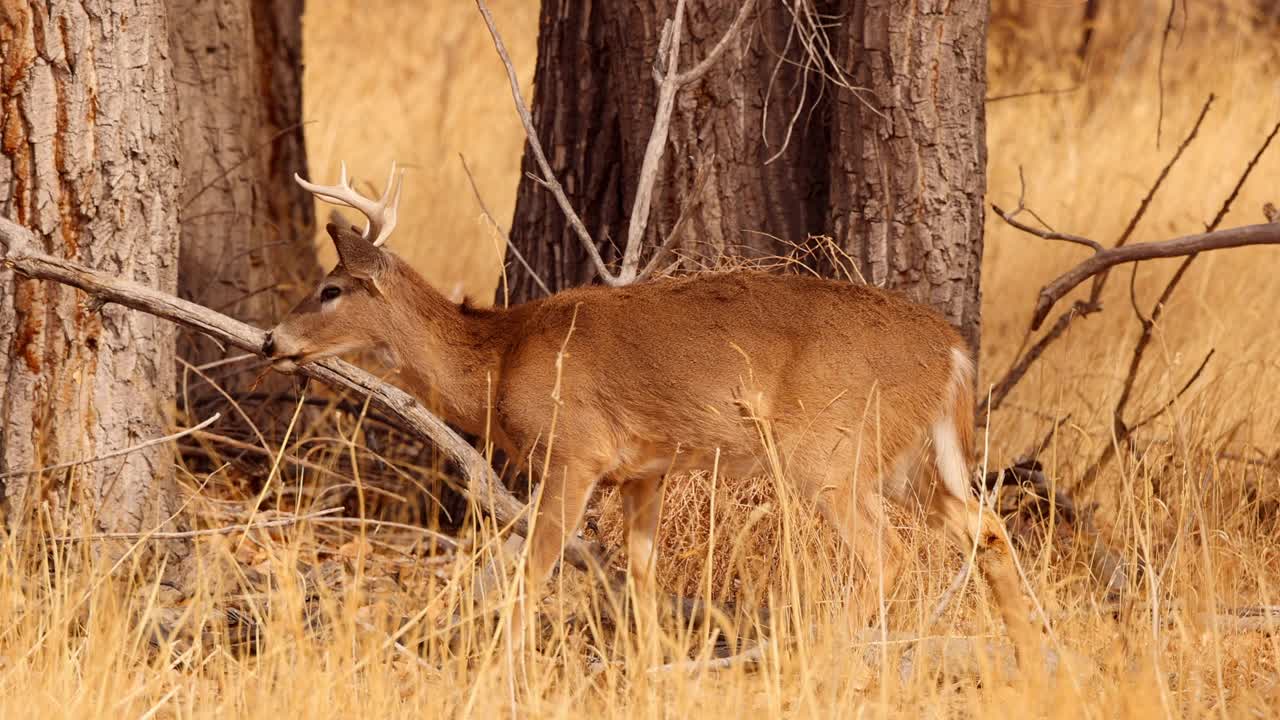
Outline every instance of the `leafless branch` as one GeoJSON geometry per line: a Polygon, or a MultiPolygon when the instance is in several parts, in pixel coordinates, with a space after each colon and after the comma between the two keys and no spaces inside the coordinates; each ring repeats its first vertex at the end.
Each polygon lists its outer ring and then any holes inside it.
{"type": "Polygon", "coordinates": [[[1108,249],[1098,253],[1055,279],[1041,290],[1032,322],[1032,329],[1038,329],[1054,304],[1083,281],[1120,264],[1160,258],[1182,257],[1206,251],[1254,245],[1280,244],[1280,228],[1272,222],[1180,237],[1170,240],[1108,249]]]}
{"type": "Polygon", "coordinates": [[[79,460],[66,462],[46,467],[41,467],[6,473],[0,473],[0,479],[45,473],[103,461],[130,454],[153,446],[176,440],[199,431],[217,421],[220,417],[220,413],[216,413],[197,425],[159,438],[155,438],[132,446],[101,455],[79,460]]]}
{"type": "Polygon", "coordinates": [[[682,73],[678,79],[679,85],[683,86],[694,82],[702,78],[716,62],[739,32],[753,8],[755,0],[745,0],[731,25],[705,58],[690,70],[682,73]]]}
{"type": "Polygon", "coordinates": [[[1048,96],[1074,93],[1084,86],[1082,82],[1078,82],[1070,87],[1053,89],[1041,89],[988,96],[984,99],[987,104],[1016,99],[1039,96],[1048,96]]]}
{"type": "MultiPolygon", "coordinates": [[[[1120,247],[1126,245],[1144,216],[1155,196],[1161,188],[1174,167],[1180,160],[1190,145],[1197,137],[1204,120],[1216,99],[1215,95],[1210,93],[1191,129],[1162,169],[1135,211],[1113,247],[1120,247]]],[[[1108,276],[1105,272],[1095,278],[1090,293],[1090,299],[1096,302],[1100,297],[1108,276]]]]}
{"type": "Polygon", "coordinates": [[[980,420],[986,417],[987,413],[998,408],[1013,389],[1022,379],[1033,364],[1041,357],[1046,350],[1064,334],[1074,320],[1101,310],[1101,306],[1080,300],[1076,302],[1070,310],[1061,314],[1051,329],[1047,332],[1028,350],[1019,357],[1000,380],[993,386],[988,399],[984,397],[978,406],[977,415],[980,420]]]}
{"type": "Polygon", "coordinates": [[[581,241],[597,273],[605,284],[616,287],[632,284],[648,274],[640,272],[640,258],[644,233],[648,223],[654,189],[668,137],[676,96],[680,89],[702,78],[721,56],[744,24],[756,1],[745,0],[730,27],[704,59],[689,71],[679,72],[678,61],[685,16],[685,0],[678,0],[674,15],[664,27],[655,67],[655,75],[660,85],[653,128],[643,157],[620,270],[616,275],[609,271],[587,229],[572,207],[560,184],[556,179],[537,136],[530,111],[522,96],[514,67],[491,14],[484,0],[475,0],[506,69],[517,111],[523,124],[530,148],[538,164],[542,176],[533,178],[550,190],[581,241]]]}
{"type": "Polygon", "coordinates": [[[637,277],[637,283],[651,277],[656,272],[680,239],[680,234],[692,214],[693,208],[697,207],[701,202],[710,173],[710,161],[701,164],[695,178],[693,191],[683,204],[680,214],[664,242],[657,248],[646,265],[637,277]]]}
{"type": "Polygon", "coordinates": [[[626,285],[618,277],[610,273],[595,243],[586,227],[573,208],[550,166],[537,135],[529,108],[523,98],[514,66],[492,16],[484,0],[476,0],[477,6],[486,24],[498,53],[505,67],[517,112],[521,120],[531,150],[542,174],[536,180],[552,193],[570,225],[578,236],[588,256],[602,280],[609,286],[626,285]]]}
{"type": "Polygon", "coordinates": [[[1024,224],[1016,219],[1016,215],[1024,209],[1021,205],[1012,213],[1006,212],[997,205],[993,204],[992,209],[1008,224],[1022,231],[1045,239],[1063,241],[1083,245],[1092,249],[1096,252],[1101,252],[1106,249],[1098,242],[1085,237],[1048,230],[1043,230],[1024,224]]]}
{"type": "Polygon", "coordinates": [[[721,55],[729,43],[736,35],[754,6],[754,0],[745,0],[730,27],[703,61],[686,73],[679,73],[679,55],[685,16],[685,0],[677,0],[674,16],[664,27],[655,71],[660,81],[654,123],[641,164],[640,175],[630,217],[628,231],[619,278],[619,284],[629,284],[637,280],[643,239],[651,209],[652,195],[667,142],[676,94],[685,86],[700,79],[721,55]]]}
{"type": "MultiPolygon", "coordinates": [[[[1050,330],[1024,353],[1021,348],[1009,370],[993,387],[989,403],[986,398],[980,404],[977,416],[981,423],[990,412],[996,410],[1034,363],[1041,357],[1048,347],[1059,339],[1076,319],[1100,310],[1102,293],[1109,275],[1109,268],[1105,268],[1094,276],[1087,301],[1076,301],[1072,307],[1060,314],[1050,330]]],[[[1211,93],[1207,98],[1193,126],[1157,176],[1126,225],[1113,248],[1119,248],[1127,243],[1172,169],[1183,156],[1186,150],[1195,139],[1215,99],[1211,93]]],[[[1021,168],[1019,168],[1020,190],[1017,210],[1007,214],[993,204],[993,208],[1000,218],[1017,229],[1043,238],[1071,242],[1090,247],[1097,252],[1101,251],[1101,245],[1092,239],[1050,231],[1048,233],[1012,220],[1024,210],[1048,227],[1024,202],[1026,187],[1021,168]]],[[[1023,348],[1046,318],[1042,317],[1028,329],[1023,348]]]]}
{"type": "Polygon", "coordinates": [[[505,249],[510,251],[540,289],[547,295],[553,294],[537,273],[526,260],[516,245],[510,242],[509,233],[498,223],[489,210],[482,196],[464,155],[458,153],[461,163],[482,213],[488,221],[502,236],[506,242],[505,249]]]}
{"type": "MultiPolygon", "coordinates": [[[[1113,442],[1107,445],[1081,479],[1080,486],[1087,487],[1095,480],[1098,474],[1114,455],[1120,444],[1127,442],[1135,430],[1151,422],[1169,410],[1200,376],[1215,351],[1211,350],[1184,386],[1162,407],[1135,423],[1125,421],[1127,405],[1132,396],[1138,373],[1158,322],[1163,314],[1173,293],[1202,249],[1213,249],[1205,247],[1188,253],[1165,286],[1148,315],[1144,316],[1138,306],[1131,287],[1131,298],[1137,318],[1141,326],[1141,333],[1135,346],[1120,396],[1113,411],[1113,442]]],[[[1225,218],[1244,185],[1280,130],[1278,121],[1252,157],[1213,219],[1207,224],[1205,237],[1212,236],[1225,218]]],[[[1280,242],[1280,227],[1271,222],[1253,227],[1272,228],[1274,237],[1271,242],[1280,242]]],[[[1129,246],[1133,249],[1144,246],[1129,246]]]]}
{"type": "MultiPolygon", "coordinates": [[[[35,237],[28,229],[0,217],[0,243],[6,250],[0,264],[28,277],[54,281],[78,288],[100,303],[110,302],[154,315],[198,331],[224,343],[255,354],[259,353],[265,334],[262,330],[161,291],[85,267],[77,263],[38,252],[35,237]]],[[[392,418],[420,436],[435,443],[462,469],[468,484],[462,489],[473,503],[490,514],[501,524],[523,534],[527,532],[526,506],[518,500],[499,482],[486,460],[447,425],[405,392],[344,361],[329,359],[302,367],[299,372],[333,386],[369,398],[392,418]]],[[[594,556],[586,544],[576,538],[570,538],[565,545],[565,558],[581,569],[598,570],[594,556]]]]}
{"type": "Polygon", "coordinates": [[[290,516],[264,521],[188,531],[168,532],[153,531],[121,533],[105,533],[89,535],[71,536],[53,538],[58,542],[85,542],[111,540],[129,540],[146,539],[150,540],[183,539],[214,535],[222,535],[259,529],[284,527],[312,520],[341,512],[342,508],[335,507],[307,514],[290,516]]]}

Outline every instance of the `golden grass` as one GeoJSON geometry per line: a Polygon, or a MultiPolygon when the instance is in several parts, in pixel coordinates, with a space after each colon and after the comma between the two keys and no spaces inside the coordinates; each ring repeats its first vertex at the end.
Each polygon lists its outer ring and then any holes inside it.
{"type": "MultiPolygon", "coordinates": [[[[493,545],[481,528],[468,529],[474,546],[441,561],[422,535],[409,530],[315,523],[197,538],[201,592],[165,614],[165,589],[139,581],[95,581],[85,543],[38,543],[25,535],[0,546],[0,718],[92,717],[573,716],[619,717],[837,716],[1266,717],[1280,710],[1280,641],[1261,635],[1230,635],[1195,620],[1220,605],[1278,603],[1277,470],[1229,458],[1275,456],[1280,449],[1280,337],[1273,309],[1280,292],[1277,249],[1220,252],[1200,259],[1171,303],[1148,356],[1131,413],[1141,416],[1171,398],[1211,347],[1217,352],[1200,381],[1142,436],[1147,455],[1114,460],[1089,494],[1121,555],[1151,557],[1157,566],[1120,622],[1097,610],[1074,554],[1054,542],[1025,551],[1021,562],[1062,646],[1079,660],[1045,689],[1003,681],[996,667],[900,680],[865,668],[843,637],[836,550],[804,508],[775,492],[772,481],[716,478],[714,541],[709,481],[676,495],[664,521],[666,583],[690,594],[723,599],[734,577],[761,581],[754,594],[775,609],[774,645],[758,670],[654,674],[644,670],[667,659],[711,653],[705,629],[667,621],[649,643],[601,625],[599,607],[608,601],[570,570],[542,606],[550,624],[540,652],[511,656],[466,598],[493,545]],[[229,602],[253,619],[259,654],[237,653],[221,618],[229,602]],[[178,641],[146,642],[156,617],[179,628],[178,641]]],[[[306,22],[308,147],[313,174],[328,178],[344,158],[359,176],[378,182],[392,157],[411,164],[396,249],[442,286],[462,282],[474,298],[488,298],[495,284],[500,247],[481,219],[455,154],[467,154],[487,201],[504,223],[512,212],[522,141],[499,65],[470,3],[311,2],[306,22]]],[[[1015,205],[1023,167],[1029,204],[1057,228],[1112,242],[1212,90],[1220,98],[1198,139],[1147,213],[1135,242],[1194,232],[1211,218],[1280,110],[1277,47],[1233,14],[1191,3],[1192,27],[1165,67],[1164,139],[1156,148],[1158,32],[1130,48],[1124,27],[1164,22],[1136,14],[1116,20],[1106,57],[1081,93],[996,102],[989,109],[989,199],[1015,205]]],[[[1068,487],[1110,440],[1110,416],[1137,332],[1124,268],[1113,278],[1103,313],[1078,322],[993,418],[988,448],[993,466],[1009,460],[1042,436],[1052,417],[1070,417],[1045,456],[1048,473],[1068,487]]],[[[984,380],[1000,374],[1021,342],[1037,288],[1086,251],[1027,237],[991,219],[984,268],[984,380]]],[[[301,430],[288,451],[337,472],[337,478],[285,466],[263,516],[313,507],[348,483],[356,456],[368,514],[394,518],[405,484],[343,438],[374,444],[349,413],[328,411],[301,430]]],[[[902,520],[914,552],[900,592],[888,602],[893,629],[915,635],[1000,633],[980,586],[970,585],[937,628],[924,622],[960,559],[934,535],[902,520]]],[[[208,526],[240,522],[255,498],[252,479],[228,470],[207,479],[207,468],[184,481],[199,492],[190,509],[208,526]]],[[[992,49],[992,93],[1070,85],[1074,76],[1033,53],[992,49]]],[[[536,2],[491,2],[528,90],[535,45],[536,2]]],[[[1263,159],[1226,224],[1260,222],[1262,202],[1279,201],[1280,147],[1263,159]]],[[[999,37],[1071,46],[1054,27],[1054,8],[1035,6],[1036,22],[1015,33],[997,22],[999,37]]],[[[1148,307],[1175,264],[1144,264],[1134,284],[1148,307]]],[[[399,459],[396,466],[416,478],[432,472],[399,459]]]]}

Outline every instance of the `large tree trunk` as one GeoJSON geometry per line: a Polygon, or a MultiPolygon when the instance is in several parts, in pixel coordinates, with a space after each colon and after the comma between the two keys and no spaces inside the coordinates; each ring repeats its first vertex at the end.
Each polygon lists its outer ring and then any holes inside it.
{"type": "MultiPolygon", "coordinates": [[[[179,285],[181,296],[261,327],[272,325],[319,277],[313,242],[313,199],[292,180],[293,173],[307,174],[301,119],[301,17],[304,0],[235,0],[211,3],[200,0],[169,0],[170,15],[182,21],[173,23],[169,39],[176,83],[183,169],[179,285]]],[[[212,362],[225,356],[216,344],[196,334],[189,334],[182,348],[184,358],[197,363],[212,362]]],[[[230,390],[243,390],[258,373],[251,371],[218,377],[230,390]]],[[[278,377],[267,380],[267,386],[283,383],[278,377]]],[[[209,397],[207,385],[196,397],[209,397]]]]}
{"type": "MultiPolygon", "coordinates": [[[[104,2],[0,2],[0,157],[0,190],[5,194],[0,212],[33,230],[43,242],[43,250],[171,292],[176,289],[178,240],[177,191],[181,184],[174,117],[174,91],[167,55],[165,8],[160,1],[104,2]]],[[[0,273],[0,473],[14,473],[2,479],[11,526],[45,503],[59,522],[72,521],[75,530],[134,531],[155,527],[173,512],[171,449],[161,444],[109,460],[42,474],[23,474],[26,470],[93,457],[166,434],[166,399],[174,382],[174,329],[166,321],[111,305],[98,310],[77,290],[0,273]]]]}
{"type": "MultiPolygon", "coordinates": [[[[687,212],[678,247],[690,267],[728,255],[801,255],[816,248],[810,236],[830,236],[868,282],[901,290],[941,310],[976,345],[979,333],[979,281],[985,162],[985,41],[988,5],[974,0],[909,4],[887,0],[845,0],[819,3],[761,3],[743,33],[704,79],[680,92],[646,237],[650,248],[663,241],[687,212]],[[817,24],[837,22],[823,30],[830,52],[814,51],[817,24]]],[[[553,168],[608,260],[620,253],[614,244],[624,238],[643,151],[652,127],[656,89],[650,72],[663,21],[672,14],[675,2],[590,3],[579,0],[543,0],[533,117],[553,168]]],[[[590,266],[547,190],[525,177],[519,189],[511,240],[554,291],[592,278],[590,266]]],[[[740,6],[738,0],[690,1],[687,38],[681,49],[684,68],[702,58],[728,27],[740,6]]],[[[513,267],[513,302],[535,297],[538,288],[513,267]]],[[[837,268],[819,252],[807,256],[822,271],[834,274],[837,268]]],[[[524,170],[536,168],[526,151],[524,170]]]]}

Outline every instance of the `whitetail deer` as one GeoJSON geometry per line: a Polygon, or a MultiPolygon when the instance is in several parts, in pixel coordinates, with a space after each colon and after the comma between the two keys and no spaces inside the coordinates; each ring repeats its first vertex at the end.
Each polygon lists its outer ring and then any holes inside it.
{"type": "MultiPolygon", "coordinates": [[[[929,520],[967,548],[977,542],[980,568],[989,581],[1008,629],[1021,649],[1035,640],[1010,550],[998,520],[972,497],[970,478],[973,461],[973,363],[962,337],[938,314],[887,291],[840,281],[742,271],[657,280],[623,288],[582,287],[509,308],[479,309],[447,299],[397,256],[380,247],[393,228],[400,185],[393,177],[379,202],[362,197],[346,182],[321,187],[296,178],[302,186],[327,201],[356,208],[369,219],[365,231],[327,225],[341,262],[268,336],[262,352],[283,368],[350,351],[375,348],[398,369],[409,388],[463,431],[489,437],[511,457],[524,459],[543,480],[526,562],[528,588],[536,589],[551,571],[566,537],[577,528],[593,490],[602,481],[618,483],[623,501],[631,572],[641,586],[651,584],[663,477],[683,470],[710,467],[718,452],[721,472],[743,476],[762,470],[761,425],[768,425],[785,480],[816,505],[871,576],[881,547],[883,587],[890,588],[903,552],[902,542],[887,526],[877,492],[902,505],[922,505],[929,520]]],[[[850,611],[867,620],[878,603],[877,583],[865,582],[850,611]]]]}

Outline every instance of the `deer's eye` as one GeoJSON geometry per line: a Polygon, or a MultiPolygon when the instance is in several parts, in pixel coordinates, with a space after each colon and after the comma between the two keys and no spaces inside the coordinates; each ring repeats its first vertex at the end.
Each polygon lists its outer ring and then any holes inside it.
{"type": "Polygon", "coordinates": [[[340,287],[334,286],[328,286],[323,288],[320,294],[321,301],[330,301],[340,296],[342,291],[340,287]]]}

